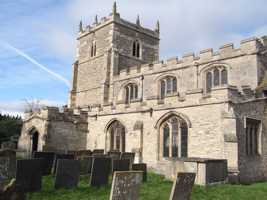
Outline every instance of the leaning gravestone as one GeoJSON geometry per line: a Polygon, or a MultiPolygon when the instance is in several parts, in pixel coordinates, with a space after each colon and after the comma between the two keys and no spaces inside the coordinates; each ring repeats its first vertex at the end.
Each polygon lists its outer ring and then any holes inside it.
{"type": "Polygon", "coordinates": [[[174,181],[170,197],[170,200],[190,200],[190,198],[195,179],[196,174],[194,173],[178,173],[178,174],[175,181],[174,181]]]}
{"type": "Polygon", "coordinates": [[[80,165],[80,175],[85,175],[91,173],[91,172],[93,157],[83,157],[83,159],[79,159],[80,165]]]}
{"type": "Polygon", "coordinates": [[[63,188],[69,189],[74,188],[78,186],[80,169],[80,163],[78,160],[60,159],[57,162],[56,176],[55,181],[55,187],[56,189],[63,188]]]}
{"type": "Polygon", "coordinates": [[[130,159],[126,159],[120,160],[113,159],[112,162],[112,172],[114,173],[116,171],[129,171],[130,169],[130,159]]]}
{"type": "Polygon", "coordinates": [[[139,198],[139,194],[140,186],[142,182],[142,172],[138,171],[129,171],[127,172],[115,172],[112,183],[112,187],[110,196],[110,200],[138,200],[139,198]]]}
{"type": "Polygon", "coordinates": [[[16,185],[21,188],[26,192],[33,192],[41,190],[42,180],[42,159],[33,159],[29,160],[17,160],[16,179],[16,185]]]}
{"type": "Polygon", "coordinates": [[[98,187],[103,185],[107,185],[108,183],[109,174],[111,170],[111,160],[110,158],[100,157],[94,157],[93,162],[92,170],[91,174],[90,181],[91,186],[96,186],[98,187]]]}
{"type": "Polygon", "coordinates": [[[34,153],[33,157],[37,159],[39,159],[37,158],[43,159],[42,168],[42,174],[45,175],[50,175],[52,170],[54,158],[55,157],[55,153],[53,152],[34,152],[34,153]]]}
{"type": "Polygon", "coordinates": [[[54,159],[53,166],[53,174],[57,173],[56,172],[57,162],[58,159],[69,159],[73,160],[74,159],[74,155],[72,154],[56,154],[54,159]]]}
{"type": "Polygon", "coordinates": [[[134,164],[135,153],[125,152],[121,154],[121,159],[130,159],[130,164],[132,167],[133,162],[134,164]]]}
{"type": "Polygon", "coordinates": [[[8,179],[13,178],[15,177],[16,169],[16,152],[12,150],[1,150],[0,153],[0,175],[1,179],[8,179]]]}
{"type": "Polygon", "coordinates": [[[145,163],[142,163],[138,164],[133,164],[132,166],[132,170],[135,171],[142,171],[143,173],[143,182],[146,182],[147,180],[147,165],[145,163]]]}

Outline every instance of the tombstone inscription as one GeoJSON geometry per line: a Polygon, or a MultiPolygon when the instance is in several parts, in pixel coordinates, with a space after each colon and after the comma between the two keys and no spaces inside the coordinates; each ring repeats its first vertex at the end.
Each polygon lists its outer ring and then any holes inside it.
{"type": "Polygon", "coordinates": [[[170,200],[190,200],[190,198],[195,179],[196,174],[194,173],[178,173],[178,174],[175,181],[174,181],[170,197],[170,200]]]}
{"type": "Polygon", "coordinates": [[[63,159],[59,159],[57,162],[57,166],[55,183],[55,187],[56,189],[63,188],[69,189],[74,188],[78,186],[80,169],[80,162],[77,160],[63,159]]]}
{"type": "Polygon", "coordinates": [[[143,173],[143,182],[146,182],[147,180],[147,165],[144,163],[141,163],[137,164],[133,164],[132,166],[132,170],[135,171],[142,171],[143,173]]]}
{"type": "Polygon", "coordinates": [[[111,160],[110,158],[100,157],[94,157],[93,160],[93,164],[90,178],[90,182],[91,186],[96,186],[98,187],[103,185],[107,185],[108,183],[109,174],[111,170],[111,160]]]}
{"type": "Polygon", "coordinates": [[[55,157],[55,153],[53,152],[34,152],[33,157],[37,159],[39,159],[37,158],[43,159],[42,168],[42,174],[45,175],[50,175],[52,170],[54,158],[55,157]]]}
{"type": "Polygon", "coordinates": [[[16,152],[12,150],[1,150],[0,153],[0,177],[3,179],[8,179],[13,178],[15,177],[16,169],[16,152]]]}
{"type": "Polygon", "coordinates": [[[142,172],[138,171],[128,171],[126,172],[115,172],[113,177],[112,186],[110,197],[110,200],[138,200],[139,198],[139,194],[140,186],[142,182],[142,172]]]}
{"type": "Polygon", "coordinates": [[[17,186],[22,188],[25,192],[33,192],[41,190],[42,180],[42,159],[31,159],[29,160],[17,160],[16,179],[16,184],[17,186]]]}

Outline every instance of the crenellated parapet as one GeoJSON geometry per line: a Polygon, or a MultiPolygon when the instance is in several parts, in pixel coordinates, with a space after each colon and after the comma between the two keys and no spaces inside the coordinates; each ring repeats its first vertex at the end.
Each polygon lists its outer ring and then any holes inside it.
{"type": "Polygon", "coordinates": [[[87,123],[87,121],[88,113],[84,111],[80,110],[79,110],[74,113],[74,110],[66,107],[64,107],[61,109],[58,107],[46,107],[44,108],[39,110],[31,113],[26,113],[25,115],[24,122],[26,122],[30,120],[35,118],[44,120],[49,121],[58,121],[71,122],[76,124],[83,123],[87,123]]]}
{"type": "Polygon", "coordinates": [[[225,60],[243,56],[248,55],[258,54],[262,51],[266,50],[267,46],[267,36],[263,36],[262,38],[258,38],[254,37],[243,40],[240,43],[240,48],[235,48],[233,43],[225,44],[220,47],[218,51],[213,51],[215,50],[211,48],[202,50],[196,54],[194,53],[188,53],[183,55],[182,58],[174,57],[168,59],[164,61],[160,61],[127,68],[120,71],[120,74],[115,78],[122,79],[129,78],[133,76],[136,76],[147,73],[167,70],[172,69],[179,69],[188,67],[192,66],[196,66],[203,65],[216,62],[222,62],[225,60]]]}

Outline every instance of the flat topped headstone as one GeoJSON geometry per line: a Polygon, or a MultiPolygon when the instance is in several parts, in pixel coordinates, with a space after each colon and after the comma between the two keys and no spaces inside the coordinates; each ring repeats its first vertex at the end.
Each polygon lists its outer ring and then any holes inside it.
{"type": "Polygon", "coordinates": [[[56,189],[63,188],[69,189],[77,187],[79,182],[80,168],[80,162],[77,160],[63,159],[59,159],[57,163],[56,177],[55,180],[55,187],[56,189]]]}
{"type": "Polygon", "coordinates": [[[94,157],[93,162],[92,170],[91,174],[90,181],[91,186],[96,186],[98,187],[103,185],[107,185],[108,183],[109,174],[111,170],[111,160],[110,158],[100,157],[94,157]]]}
{"type": "Polygon", "coordinates": [[[56,154],[54,159],[53,166],[53,174],[57,173],[56,172],[57,162],[58,159],[67,159],[74,160],[74,155],[72,154],[56,154]]]}
{"type": "Polygon", "coordinates": [[[178,173],[178,174],[175,181],[174,181],[170,197],[170,200],[190,200],[190,198],[195,179],[196,174],[194,173],[178,173]]]}
{"type": "Polygon", "coordinates": [[[144,163],[141,163],[137,164],[133,164],[132,166],[132,170],[137,171],[142,171],[143,173],[143,182],[146,182],[147,180],[147,165],[144,163]]]}
{"type": "Polygon", "coordinates": [[[15,177],[16,169],[16,152],[12,150],[1,150],[0,153],[0,177],[3,179],[8,179],[13,178],[15,177]]]}
{"type": "Polygon", "coordinates": [[[80,175],[85,175],[91,173],[92,164],[93,160],[93,157],[84,157],[81,159],[79,159],[80,165],[80,175]]]}
{"type": "Polygon", "coordinates": [[[50,175],[52,170],[54,158],[55,157],[55,153],[53,152],[34,152],[33,157],[37,159],[39,158],[43,159],[42,168],[42,174],[45,175],[50,175]]]}
{"type": "Polygon", "coordinates": [[[121,159],[130,159],[131,166],[134,162],[135,156],[135,153],[127,152],[123,152],[121,155],[121,159]]]}
{"type": "Polygon", "coordinates": [[[138,200],[139,198],[139,194],[140,186],[142,182],[142,172],[138,171],[128,171],[126,172],[115,172],[112,183],[112,187],[110,196],[110,200],[138,200]]]}
{"type": "Polygon", "coordinates": [[[33,192],[41,190],[42,182],[42,159],[33,159],[27,160],[17,160],[16,179],[16,185],[21,188],[26,192],[33,192]]]}
{"type": "Polygon", "coordinates": [[[113,159],[112,162],[112,172],[114,173],[116,171],[129,171],[130,169],[130,159],[126,159],[120,160],[113,159]]]}

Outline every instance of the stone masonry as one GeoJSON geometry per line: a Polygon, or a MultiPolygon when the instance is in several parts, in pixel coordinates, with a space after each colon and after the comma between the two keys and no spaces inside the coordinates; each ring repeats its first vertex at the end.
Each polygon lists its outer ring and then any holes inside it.
{"type": "MultiPolygon", "coordinates": [[[[77,40],[77,53],[76,60],[73,65],[73,74],[72,87],[70,91],[68,108],[61,112],[56,108],[47,108],[25,118],[22,132],[19,143],[19,147],[30,152],[32,144],[31,133],[37,130],[39,137],[38,150],[47,149],[69,150],[86,149],[105,149],[106,152],[118,148],[123,151],[136,153],[136,162],[146,162],[149,168],[171,177],[175,177],[181,155],[169,157],[163,156],[165,141],[163,136],[164,132],[163,126],[171,117],[176,117],[186,128],[186,140],[182,138],[179,130],[178,148],[180,153],[183,145],[186,149],[188,157],[193,157],[219,159],[228,159],[228,173],[237,177],[240,182],[267,180],[267,170],[266,93],[264,89],[259,90],[258,86],[265,81],[264,74],[267,68],[267,37],[257,38],[251,38],[241,41],[239,48],[235,48],[232,44],[226,44],[220,47],[216,52],[212,49],[203,50],[196,55],[192,53],[185,54],[180,60],[176,57],[163,61],[159,61],[159,54],[160,28],[158,22],[154,30],[142,27],[139,18],[135,24],[121,18],[115,4],[112,13],[99,21],[96,19],[93,25],[84,27],[81,22],[77,40]],[[247,148],[250,144],[246,134],[251,130],[247,128],[246,122],[253,118],[259,123],[252,139],[257,143],[251,144],[257,154],[252,156],[247,154],[247,148]],[[176,90],[162,97],[162,81],[166,78],[171,77],[176,80],[176,90]],[[218,80],[223,81],[223,75],[225,80],[224,84],[215,83],[215,70],[219,69],[221,73],[218,80]],[[131,84],[137,87],[135,98],[132,98],[132,90],[127,90],[131,84]],[[208,88],[208,72],[212,73],[214,83],[208,88]],[[139,57],[134,56],[135,41],[138,45],[139,57]],[[115,122],[121,125],[113,126],[115,122]],[[181,140],[187,141],[182,145],[181,140]],[[127,101],[129,95],[131,100],[127,101]]],[[[169,149],[172,154],[175,150],[169,149]]]]}

